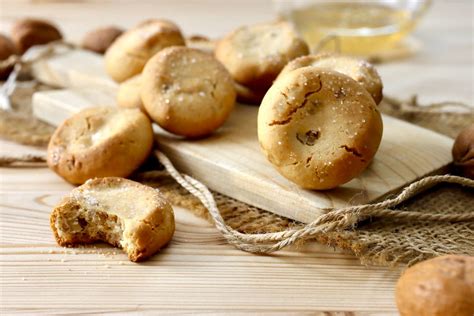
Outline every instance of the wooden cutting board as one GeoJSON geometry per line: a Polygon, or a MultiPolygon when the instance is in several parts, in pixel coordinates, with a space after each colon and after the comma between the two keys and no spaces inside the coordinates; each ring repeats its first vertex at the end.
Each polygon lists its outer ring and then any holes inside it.
{"type": "MultiPolygon", "coordinates": [[[[156,133],[159,146],[171,159],[178,169],[195,177],[213,189],[234,198],[287,217],[307,223],[324,213],[327,208],[340,207],[374,201],[394,192],[421,177],[441,171],[450,163],[452,139],[388,116],[383,116],[384,126],[384,134],[380,148],[371,165],[359,177],[336,189],[327,191],[312,191],[302,189],[287,180],[276,171],[260,151],[256,132],[257,106],[238,105],[225,125],[209,138],[198,140],[186,140],[172,135],[156,127],[156,133]]],[[[51,60],[44,61],[35,67],[36,75],[46,83],[73,88],[35,93],[33,100],[34,113],[39,117],[53,124],[58,124],[66,117],[85,107],[100,105],[115,105],[115,87],[100,66],[102,61],[100,56],[80,51],[74,51],[51,60]],[[60,82],[55,78],[63,78],[60,82]]]]}

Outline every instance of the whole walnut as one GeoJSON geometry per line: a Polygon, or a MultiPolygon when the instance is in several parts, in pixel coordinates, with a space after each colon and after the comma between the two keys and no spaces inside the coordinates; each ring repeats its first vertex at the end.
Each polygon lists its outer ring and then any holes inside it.
{"type": "Polygon", "coordinates": [[[92,30],[85,35],[82,42],[82,47],[100,54],[104,54],[108,48],[115,40],[119,36],[125,31],[117,27],[113,26],[107,26],[109,27],[104,27],[92,30]]]}
{"type": "Polygon", "coordinates": [[[453,146],[452,150],[452,154],[455,168],[456,172],[465,177],[472,179],[474,179],[474,124],[472,124],[464,129],[457,137],[453,146]]]}
{"type": "MultiPolygon", "coordinates": [[[[6,36],[2,34],[0,34],[0,61],[2,61],[8,59],[12,54],[13,56],[16,52],[16,48],[14,44],[11,40],[11,39],[6,36]]],[[[0,80],[4,80],[8,78],[8,76],[12,70],[13,69],[13,65],[8,65],[10,66],[0,67],[0,80]]]]}
{"type": "Polygon", "coordinates": [[[31,47],[37,45],[47,44],[47,43],[62,39],[62,35],[58,28],[49,22],[45,20],[27,18],[17,21],[13,26],[11,35],[14,42],[19,52],[22,54],[31,47]]]}

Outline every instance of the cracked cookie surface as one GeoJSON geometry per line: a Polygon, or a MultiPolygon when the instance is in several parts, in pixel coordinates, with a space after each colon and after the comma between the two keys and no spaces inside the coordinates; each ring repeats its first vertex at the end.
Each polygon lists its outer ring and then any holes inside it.
{"type": "Polygon", "coordinates": [[[210,134],[224,123],[235,105],[236,93],[233,80],[224,66],[211,55],[200,50],[183,47],[171,47],[163,50],[152,58],[146,65],[142,75],[141,97],[144,106],[151,118],[166,130],[172,133],[188,137],[202,137],[210,134]]]}
{"type": "Polygon", "coordinates": [[[62,246],[71,246],[102,241],[123,249],[131,261],[141,261],[154,254],[171,240],[175,229],[174,214],[172,208],[165,198],[155,189],[130,180],[114,177],[91,179],[81,186],[76,188],[55,207],[50,216],[50,224],[57,243],[62,246]]]}
{"type": "Polygon", "coordinates": [[[226,36],[218,42],[215,52],[216,58],[224,64],[231,74],[235,81],[252,90],[259,91],[264,91],[270,87],[273,81],[285,65],[294,58],[308,54],[309,50],[308,46],[298,35],[290,23],[282,21],[268,23],[262,23],[254,25],[240,27],[226,36]]]}
{"type": "Polygon", "coordinates": [[[142,164],[151,151],[153,143],[153,133],[150,121],[139,109],[119,109],[112,107],[93,107],[84,110],[72,116],[63,122],[56,130],[52,136],[48,146],[47,164],[50,168],[70,183],[81,184],[91,178],[97,177],[114,176],[126,177],[142,164]]]}
{"type": "Polygon", "coordinates": [[[361,173],[368,165],[374,156],[380,144],[383,129],[381,116],[371,95],[359,84],[349,77],[334,71],[304,67],[295,70],[278,79],[266,94],[259,109],[258,118],[258,138],[262,149],[268,159],[284,177],[304,188],[321,190],[334,188],[349,181],[361,173]]]}
{"type": "Polygon", "coordinates": [[[167,20],[152,19],[143,22],[119,36],[107,50],[104,57],[107,73],[117,82],[122,82],[140,73],[149,59],[158,52],[166,47],[178,45],[185,45],[185,41],[178,26],[167,20]]]}
{"type": "Polygon", "coordinates": [[[352,78],[364,87],[372,96],[376,104],[380,103],[383,97],[383,85],[380,77],[374,66],[366,61],[347,56],[326,54],[320,54],[318,55],[309,55],[296,58],[287,64],[280,73],[277,79],[284,76],[289,72],[302,67],[313,66],[313,67],[324,68],[339,72],[352,78]]]}

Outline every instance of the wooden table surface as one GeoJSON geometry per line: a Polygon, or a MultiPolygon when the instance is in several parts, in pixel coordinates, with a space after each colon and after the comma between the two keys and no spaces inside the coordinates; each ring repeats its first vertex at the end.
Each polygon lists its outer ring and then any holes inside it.
{"type": "MultiPolygon", "coordinates": [[[[6,314],[15,313],[43,314],[62,313],[117,313],[196,312],[221,313],[266,312],[285,315],[291,312],[329,312],[323,315],[396,315],[393,290],[401,269],[362,266],[354,256],[313,243],[297,249],[289,249],[270,256],[261,256],[244,253],[227,244],[213,226],[183,209],[176,209],[177,231],[171,244],[160,254],[142,264],[133,264],[118,250],[100,244],[96,248],[64,249],[56,245],[49,227],[49,211],[72,187],[46,168],[1,168],[0,173],[0,294],[1,311],[6,314]]],[[[128,27],[147,17],[165,17],[176,21],[187,34],[199,33],[217,37],[240,25],[270,19],[274,16],[271,1],[145,1],[141,2],[123,1],[28,1],[0,0],[0,31],[7,33],[14,19],[24,16],[46,17],[59,23],[69,39],[78,40],[85,31],[96,26],[113,23],[128,27]]],[[[423,44],[421,51],[413,57],[384,64],[378,67],[384,81],[386,94],[403,98],[418,93],[422,102],[452,100],[473,103],[473,1],[436,1],[414,34],[423,44]]],[[[0,154],[17,154],[39,150],[0,140],[0,154]]]]}

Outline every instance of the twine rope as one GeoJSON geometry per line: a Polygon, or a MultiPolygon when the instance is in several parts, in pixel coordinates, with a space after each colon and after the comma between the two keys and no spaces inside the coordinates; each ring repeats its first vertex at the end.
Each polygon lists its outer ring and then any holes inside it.
{"type": "Polygon", "coordinates": [[[35,46],[29,49],[23,56],[13,55],[7,59],[0,62],[0,69],[5,69],[14,66],[13,70],[6,81],[0,89],[0,109],[7,110],[12,110],[12,105],[10,99],[11,96],[15,90],[18,81],[18,77],[22,71],[30,72],[28,68],[34,63],[46,58],[58,55],[58,49],[63,48],[71,49],[75,47],[74,45],[63,41],[56,41],[43,45],[35,46]]]}
{"type": "Polygon", "coordinates": [[[308,239],[322,233],[346,229],[353,227],[359,222],[370,217],[381,217],[397,219],[425,221],[451,222],[474,221],[474,212],[455,214],[434,214],[426,212],[410,212],[398,211],[389,209],[407,200],[422,191],[438,183],[448,183],[457,184],[474,189],[474,180],[451,175],[429,176],[415,182],[408,186],[399,194],[395,197],[378,203],[345,207],[340,209],[323,209],[329,212],[319,217],[314,221],[301,228],[285,230],[281,232],[260,234],[245,234],[233,229],[226,224],[219,211],[212,194],[206,186],[197,180],[187,175],[179,173],[168,158],[161,151],[154,151],[155,155],[169,173],[180,185],[197,198],[208,210],[217,228],[223,235],[227,241],[242,250],[255,253],[270,253],[281,249],[302,240],[308,239]]]}

